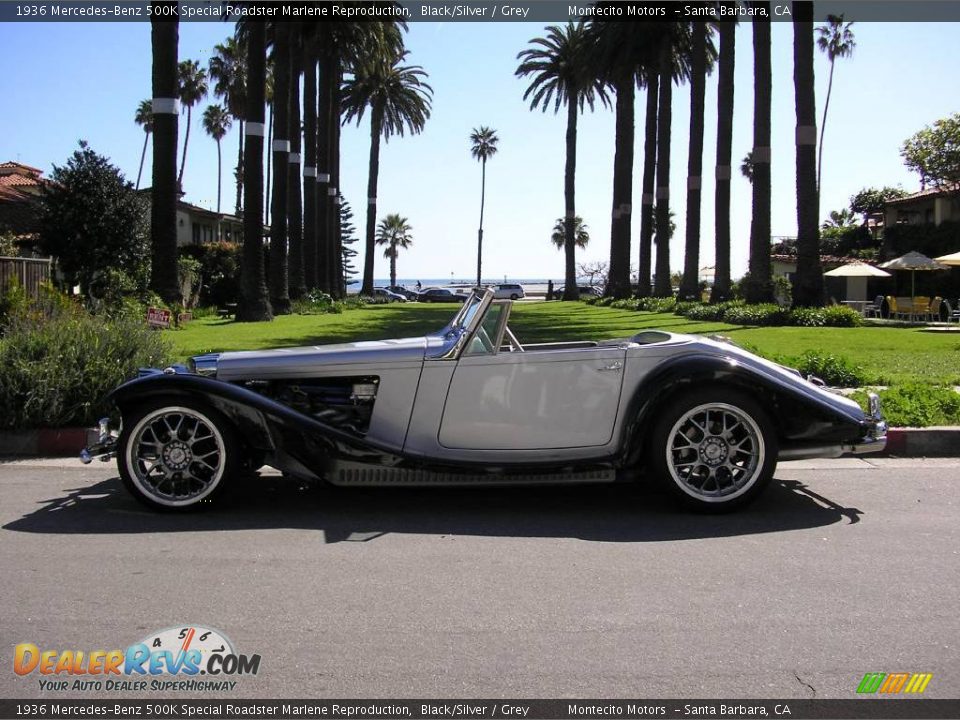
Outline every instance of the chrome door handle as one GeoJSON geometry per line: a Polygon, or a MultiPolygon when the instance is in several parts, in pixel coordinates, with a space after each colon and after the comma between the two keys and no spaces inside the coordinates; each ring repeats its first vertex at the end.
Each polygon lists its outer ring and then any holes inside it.
{"type": "Polygon", "coordinates": [[[623,368],[623,364],[619,361],[614,362],[614,363],[598,368],[598,372],[618,371],[623,368]]]}

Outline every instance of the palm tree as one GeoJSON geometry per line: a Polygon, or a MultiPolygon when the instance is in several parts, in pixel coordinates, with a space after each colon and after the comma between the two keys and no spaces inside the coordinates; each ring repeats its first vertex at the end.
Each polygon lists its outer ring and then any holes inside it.
{"type": "Polygon", "coordinates": [[[859,223],[854,212],[848,208],[844,208],[838,211],[830,211],[828,217],[821,225],[821,229],[829,229],[833,228],[842,229],[857,227],[859,223]]]}
{"type": "Polygon", "coordinates": [[[646,72],[646,103],[644,153],[644,164],[642,178],[642,192],[637,297],[645,297],[650,294],[651,284],[651,268],[654,208],[655,173],[656,167],[657,130],[659,83],[659,74],[655,72],[646,72]]]}
{"type": "Polygon", "coordinates": [[[177,75],[178,19],[159,19],[155,14],[151,20],[152,70],[152,108],[154,140],[153,144],[151,222],[152,253],[151,258],[151,286],[167,303],[177,303],[180,295],[177,267],[176,207],[178,196],[177,178],[178,90],[177,75]]]}
{"type": "Polygon", "coordinates": [[[152,118],[152,105],[151,100],[147,99],[140,102],[134,118],[136,124],[143,128],[145,136],[137,178],[136,182],[135,189],[139,188],[149,136],[153,129],[152,118]]]}
{"type": "Polygon", "coordinates": [[[291,79],[289,91],[289,118],[290,152],[288,159],[288,193],[287,216],[289,246],[288,250],[289,276],[288,280],[290,297],[297,300],[306,293],[303,252],[303,210],[301,190],[301,146],[300,77],[303,71],[304,49],[301,23],[293,23],[294,28],[291,34],[291,79]]]}
{"type": "Polygon", "coordinates": [[[830,14],[827,18],[827,23],[817,28],[817,45],[821,51],[826,53],[830,63],[830,69],[828,87],[821,126],[818,152],[817,179],[817,186],[818,192],[820,187],[823,154],[823,142],[826,120],[830,101],[835,63],[836,58],[852,57],[856,44],[854,35],[851,29],[853,22],[844,23],[844,15],[837,16],[830,14]]]}
{"type": "MultiPolygon", "coordinates": [[[[575,231],[574,237],[574,241],[577,247],[581,249],[585,249],[590,239],[588,227],[580,216],[576,216],[572,219],[575,231]]],[[[557,219],[551,234],[551,240],[558,250],[565,250],[566,246],[566,229],[567,223],[565,218],[562,217],[557,219]]]]}
{"type": "Polygon", "coordinates": [[[678,295],[682,299],[700,299],[699,282],[702,166],[706,77],[712,58],[708,60],[707,49],[708,35],[712,35],[712,28],[705,22],[695,22],[692,29],[693,35],[690,83],[691,91],[687,185],[686,233],[683,276],[678,295]]]}
{"type": "Polygon", "coordinates": [[[796,174],[798,235],[797,240],[797,268],[792,291],[793,303],[798,306],[822,306],[824,292],[818,223],[819,213],[819,197],[816,173],[816,106],[815,99],[813,2],[795,2],[793,6],[794,53],[794,77],[796,120],[796,174]]]}
{"type": "Polygon", "coordinates": [[[669,242],[672,234],[661,231],[670,225],[669,189],[671,150],[672,98],[672,84],[674,68],[672,43],[668,36],[664,36],[660,42],[658,116],[657,137],[656,199],[654,227],[655,231],[656,249],[654,288],[654,295],[658,297],[668,297],[672,295],[669,242]]]}
{"type": "Polygon", "coordinates": [[[209,74],[214,83],[214,94],[223,100],[226,108],[234,120],[238,121],[239,138],[237,164],[235,171],[236,191],[235,214],[240,215],[242,211],[242,191],[245,124],[246,80],[247,75],[245,51],[242,41],[237,37],[230,37],[223,43],[215,45],[214,53],[209,62],[209,74]]]}
{"type": "Polygon", "coordinates": [[[760,11],[752,18],[754,66],[754,114],[753,145],[751,157],[752,177],[752,215],[749,260],[749,282],[744,283],[744,295],[748,302],[773,302],[770,255],[771,196],[770,142],[771,138],[771,92],[772,86],[770,6],[769,2],[750,2],[751,7],[760,11]]]}
{"type": "Polygon", "coordinates": [[[715,204],[715,257],[714,280],[710,302],[721,302],[729,299],[731,283],[730,272],[730,228],[731,214],[730,202],[734,91],[735,50],[736,28],[735,21],[722,21],[717,23],[719,37],[718,104],[715,204]]]}
{"type": "Polygon", "coordinates": [[[247,136],[244,157],[244,238],[241,269],[241,298],[236,315],[237,321],[260,321],[273,319],[264,274],[263,239],[263,160],[264,128],[266,37],[265,25],[260,22],[252,22],[247,25],[246,42],[247,92],[245,105],[246,131],[247,136]]]}
{"type": "Polygon", "coordinates": [[[529,40],[534,47],[520,52],[517,57],[521,62],[514,74],[519,77],[533,75],[533,79],[522,98],[531,100],[531,111],[540,107],[545,113],[552,105],[555,113],[565,104],[567,111],[565,178],[564,183],[565,207],[565,289],[569,299],[577,298],[575,248],[577,244],[575,220],[575,181],[578,113],[587,105],[593,111],[595,98],[608,105],[605,84],[596,73],[592,73],[587,56],[589,37],[585,25],[568,22],[565,27],[551,26],[546,28],[547,37],[529,40]]]}
{"type": "Polygon", "coordinates": [[[291,76],[291,35],[292,27],[289,23],[281,22],[273,25],[273,104],[270,121],[275,127],[268,158],[273,157],[273,196],[269,223],[271,228],[269,282],[269,292],[272,309],[276,314],[288,314],[290,310],[288,275],[288,237],[287,214],[289,135],[289,108],[291,76]]]}
{"type": "MultiPolygon", "coordinates": [[[[412,230],[407,218],[403,217],[398,214],[390,214],[383,218],[378,226],[375,241],[377,245],[386,245],[383,255],[390,260],[390,286],[396,286],[396,263],[399,250],[409,248],[413,241],[412,230]]],[[[361,294],[368,291],[361,290],[361,294]]]]}
{"type": "MultiPolygon", "coordinates": [[[[318,171],[328,172],[328,168],[318,166],[317,57],[316,41],[305,37],[304,43],[303,90],[303,143],[304,157],[303,180],[303,243],[304,283],[308,291],[321,286],[318,276],[318,227],[322,227],[317,218],[318,199],[325,201],[318,193],[321,188],[326,192],[326,186],[318,183],[318,171]]],[[[327,147],[324,141],[320,146],[327,147]]]]}
{"type": "Polygon", "coordinates": [[[192,107],[206,97],[208,91],[206,71],[200,67],[198,61],[184,60],[178,64],[178,79],[181,104],[187,110],[187,119],[184,145],[181,163],[177,181],[181,191],[190,134],[192,114],[192,107]]]}
{"type": "Polygon", "coordinates": [[[741,160],[740,171],[742,176],[747,179],[749,183],[753,184],[754,174],[753,152],[752,150],[747,152],[741,160]]]}
{"type": "Polygon", "coordinates": [[[480,277],[483,266],[483,208],[487,187],[487,160],[497,154],[497,143],[501,142],[497,135],[497,131],[482,124],[470,133],[470,155],[480,161],[481,168],[480,175],[480,228],[477,232],[477,287],[480,287],[480,277]]]}
{"type": "Polygon", "coordinates": [[[341,115],[345,109],[342,84],[345,71],[354,71],[374,58],[391,59],[398,57],[403,51],[401,31],[407,29],[403,21],[354,22],[318,23],[314,26],[314,38],[320,51],[319,58],[321,71],[318,104],[318,174],[327,176],[326,181],[317,184],[318,195],[316,221],[318,236],[318,281],[336,297],[344,296],[342,239],[340,177],[340,145],[341,115]]]}
{"type": "Polygon", "coordinates": [[[343,85],[344,122],[356,120],[358,124],[369,106],[371,116],[371,144],[369,164],[367,218],[364,268],[361,293],[370,294],[373,289],[375,226],[380,145],[381,135],[387,142],[392,135],[404,136],[405,130],[415,135],[422,131],[430,115],[432,88],[422,80],[428,75],[420,66],[400,65],[408,53],[404,50],[393,57],[371,56],[355,68],[353,76],[343,85]]]}
{"type": "Polygon", "coordinates": [[[221,141],[232,125],[231,115],[221,106],[217,104],[207,106],[203,114],[202,123],[205,130],[217,143],[218,161],[218,181],[217,204],[217,213],[221,212],[222,161],[221,156],[221,141]]]}

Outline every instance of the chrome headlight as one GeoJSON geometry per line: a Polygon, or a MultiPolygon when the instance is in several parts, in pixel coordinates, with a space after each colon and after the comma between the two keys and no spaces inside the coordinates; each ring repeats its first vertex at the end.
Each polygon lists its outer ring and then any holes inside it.
{"type": "Polygon", "coordinates": [[[187,362],[187,367],[190,372],[204,376],[213,377],[216,375],[219,356],[219,353],[210,353],[191,357],[187,362]]]}

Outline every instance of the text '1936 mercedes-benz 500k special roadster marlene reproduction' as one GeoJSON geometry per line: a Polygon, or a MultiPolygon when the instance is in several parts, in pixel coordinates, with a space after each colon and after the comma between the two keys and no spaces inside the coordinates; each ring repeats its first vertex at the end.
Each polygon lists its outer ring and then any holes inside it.
{"type": "Polygon", "coordinates": [[[772,479],[778,459],[826,457],[883,450],[887,432],[876,397],[871,395],[870,412],[787,369],[723,341],[648,330],[627,339],[523,345],[508,327],[512,301],[495,301],[490,290],[472,295],[446,327],[426,337],[196,356],[186,366],[145,371],[111,393],[123,419],[118,435],[102,420],[100,442],[84,451],[84,459],[117,457],[120,477],[135,498],[158,510],[186,510],[208,505],[241,474],[268,464],[288,475],[346,486],[584,483],[651,479],[690,507],[720,511],[740,506],[757,496],[772,479]]]}

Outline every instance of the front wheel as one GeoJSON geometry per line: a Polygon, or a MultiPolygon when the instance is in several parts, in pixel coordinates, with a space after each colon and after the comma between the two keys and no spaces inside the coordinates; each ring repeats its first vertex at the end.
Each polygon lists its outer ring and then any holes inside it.
{"type": "Polygon", "coordinates": [[[770,482],[775,471],[778,451],[776,433],[768,416],[756,402],[741,392],[721,388],[687,393],[670,402],[669,408],[659,419],[654,429],[647,459],[659,484],[687,507],[706,512],[724,512],[743,506],[757,497],[770,482]]]}
{"type": "Polygon", "coordinates": [[[154,406],[137,410],[124,419],[124,427],[118,442],[118,468],[124,485],[138,501],[153,509],[163,511],[187,511],[209,506],[222,491],[224,484],[242,468],[240,445],[231,426],[220,414],[211,409],[184,405],[154,406]]]}

